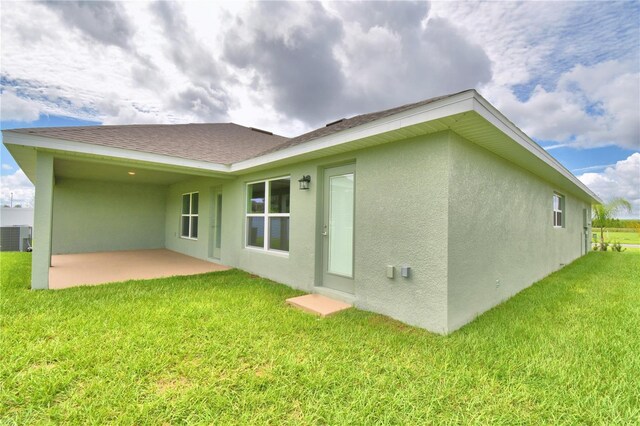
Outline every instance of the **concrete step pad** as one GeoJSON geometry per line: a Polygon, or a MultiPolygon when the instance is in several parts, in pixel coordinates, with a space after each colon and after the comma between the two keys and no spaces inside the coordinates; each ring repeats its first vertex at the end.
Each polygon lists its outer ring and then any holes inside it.
{"type": "Polygon", "coordinates": [[[286,299],[286,303],[304,311],[324,317],[329,316],[352,307],[352,305],[318,294],[309,294],[305,295],[286,299]]]}

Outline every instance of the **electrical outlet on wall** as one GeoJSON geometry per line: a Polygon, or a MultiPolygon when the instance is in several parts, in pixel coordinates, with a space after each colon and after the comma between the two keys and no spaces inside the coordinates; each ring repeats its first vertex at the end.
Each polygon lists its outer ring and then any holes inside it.
{"type": "Polygon", "coordinates": [[[500,279],[496,279],[496,288],[499,288],[501,283],[500,284],[500,279]]]}
{"type": "Polygon", "coordinates": [[[395,267],[392,265],[387,265],[386,268],[386,274],[387,278],[392,279],[394,278],[395,267]]]}
{"type": "Polygon", "coordinates": [[[409,278],[410,276],[411,271],[411,267],[407,265],[403,265],[402,267],[401,265],[401,276],[404,278],[409,278]]]}

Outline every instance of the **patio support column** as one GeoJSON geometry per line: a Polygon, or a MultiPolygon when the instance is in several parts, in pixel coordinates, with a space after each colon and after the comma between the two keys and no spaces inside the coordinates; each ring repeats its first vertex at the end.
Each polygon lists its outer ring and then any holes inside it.
{"type": "Polygon", "coordinates": [[[53,196],[54,179],[53,158],[53,154],[45,152],[37,151],[36,170],[34,222],[33,239],[32,270],[32,279],[31,286],[32,290],[49,288],[49,269],[51,262],[52,232],[53,196]]]}

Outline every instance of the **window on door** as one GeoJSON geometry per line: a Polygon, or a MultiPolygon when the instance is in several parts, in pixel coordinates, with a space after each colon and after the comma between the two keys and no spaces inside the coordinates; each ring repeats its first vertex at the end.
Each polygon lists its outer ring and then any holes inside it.
{"type": "Polygon", "coordinates": [[[290,177],[282,177],[273,179],[250,183],[247,186],[246,233],[246,247],[261,249],[269,251],[289,252],[290,195],[290,177]]]}
{"type": "Polygon", "coordinates": [[[198,215],[199,193],[197,192],[182,194],[181,232],[181,237],[183,238],[196,240],[198,236],[198,215]]]}

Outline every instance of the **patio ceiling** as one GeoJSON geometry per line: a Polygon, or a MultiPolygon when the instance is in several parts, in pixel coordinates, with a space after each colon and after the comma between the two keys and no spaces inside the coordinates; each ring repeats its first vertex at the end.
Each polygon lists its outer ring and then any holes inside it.
{"type": "Polygon", "coordinates": [[[135,164],[128,165],[73,159],[56,158],[54,161],[54,173],[57,178],[66,178],[121,182],[130,183],[140,183],[162,185],[170,185],[185,180],[193,178],[193,175],[169,171],[157,170],[141,167],[135,164]]]}
{"type": "Polygon", "coordinates": [[[36,183],[36,151],[52,152],[55,158],[54,171],[56,177],[128,182],[132,181],[129,171],[135,171],[134,180],[139,183],[153,183],[163,185],[171,184],[196,177],[208,177],[223,180],[233,179],[236,177],[214,170],[151,162],[142,160],[101,155],[94,153],[85,153],[35,148],[28,146],[4,144],[16,161],[21,165],[22,169],[32,183],[36,183]]]}

